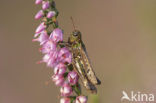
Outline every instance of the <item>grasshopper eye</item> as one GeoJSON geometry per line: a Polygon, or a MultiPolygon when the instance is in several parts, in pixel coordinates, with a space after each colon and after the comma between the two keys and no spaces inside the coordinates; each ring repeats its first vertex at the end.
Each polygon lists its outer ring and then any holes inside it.
{"type": "Polygon", "coordinates": [[[73,34],[74,36],[78,36],[78,32],[74,32],[73,34]]]}

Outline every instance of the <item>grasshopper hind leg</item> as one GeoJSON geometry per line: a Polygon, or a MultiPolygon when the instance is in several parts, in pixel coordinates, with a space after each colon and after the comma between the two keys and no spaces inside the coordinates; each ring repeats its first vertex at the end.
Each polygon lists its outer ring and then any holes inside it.
{"type": "Polygon", "coordinates": [[[77,62],[73,63],[74,68],[77,72],[85,88],[91,92],[91,93],[95,93],[96,94],[97,93],[97,89],[96,89],[95,85],[92,84],[87,77],[85,73],[86,72],[81,69],[83,68],[80,68],[80,66],[78,62],[76,63],[77,62]]]}

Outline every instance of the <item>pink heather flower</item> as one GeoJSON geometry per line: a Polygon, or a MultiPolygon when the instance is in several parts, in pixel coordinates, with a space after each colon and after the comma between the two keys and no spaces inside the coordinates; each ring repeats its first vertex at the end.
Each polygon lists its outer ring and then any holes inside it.
{"type": "Polygon", "coordinates": [[[44,10],[48,9],[50,5],[49,2],[50,1],[43,1],[42,4],[42,9],[44,10]]]}
{"type": "Polygon", "coordinates": [[[41,45],[47,41],[49,37],[46,31],[43,31],[39,34],[41,35],[37,38],[32,40],[32,41],[36,41],[40,42],[40,46],[41,45]]]}
{"type": "Polygon", "coordinates": [[[58,75],[59,73],[59,75],[63,75],[66,71],[66,68],[65,64],[61,63],[59,63],[54,69],[54,73],[58,75]]]}
{"type": "Polygon", "coordinates": [[[63,86],[69,86],[69,82],[68,81],[64,81],[63,86]]]}
{"type": "Polygon", "coordinates": [[[43,17],[44,14],[42,10],[38,11],[39,12],[35,15],[35,19],[41,19],[39,18],[43,17]]]}
{"type": "Polygon", "coordinates": [[[60,103],[70,103],[70,101],[71,103],[70,98],[68,98],[64,97],[66,98],[61,98],[60,103]]]}
{"type": "Polygon", "coordinates": [[[76,102],[74,103],[87,103],[87,97],[85,96],[80,96],[76,98],[76,102]]]}
{"type": "Polygon", "coordinates": [[[45,54],[45,53],[49,53],[56,50],[56,44],[51,40],[47,40],[47,42],[46,40],[42,46],[42,48],[40,48],[40,51],[45,54]]]}
{"type": "Polygon", "coordinates": [[[51,52],[50,53],[50,57],[47,63],[47,66],[52,67],[52,68],[56,66],[58,63],[58,51],[56,50],[51,52]]]}
{"type": "Polygon", "coordinates": [[[43,63],[43,62],[47,63],[48,68],[49,67],[53,67],[52,68],[56,66],[58,64],[58,60],[57,56],[58,54],[57,50],[54,51],[47,54],[45,54],[45,55],[42,59],[42,60],[36,63],[40,64],[38,63],[43,63]]]}
{"type": "Polygon", "coordinates": [[[54,29],[52,33],[51,33],[49,38],[53,40],[53,41],[57,43],[57,42],[62,41],[63,41],[63,33],[61,29],[57,28],[55,29],[54,29]]]}
{"type": "MultiPolygon", "coordinates": [[[[36,34],[37,34],[43,31],[44,30],[45,30],[46,26],[43,21],[37,28],[36,30],[36,34]]],[[[35,34],[35,36],[36,36],[36,35],[35,34]]]]}
{"type": "Polygon", "coordinates": [[[36,0],[35,3],[36,5],[41,4],[43,0],[36,0]]]}
{"type": "Polygon", "coordinates": [[[52,77],[53,82],[54,81],[57,86],[62,86],[64,83],[64,77],[61,75],[55,75],[53,76],[52,77]]]}
{"type": "Polygon", "coordinates": [[[36,33],[35,35],[34,33],[34,37],[36,37],[41,33],[36,33]]]}
{"type": "Polygon", "coordinates": [[[47,18],[51,18],[56,15],[55,11],[49,11],[47,15],[47,18]]]}
{"type": "Polygon", "coordinates": [[[66,62],[70,64],[72,61],[72,55],[69,50],[68,48],[64,47],[65,48],[61,48],[58,55],[59,60],[63,62],[63,63],[67,63],[66,62]]]}
{"type": "Polygon", "coordinates": [[[47,63],[48,62],[50,58],[50,54],[46,54],[46,56],[45,54],[41,61],[37,62],[39,64],[45,62],[43,63],[47,63]]]}
{"type": "Polygon", "coordinates": [[[72,71],[68,73],[68,80],[71,85],[75,85],[78,81],[78,77],[79,79],[77,72],[73,71],[72,71]]]}
{"type": "Polygon", "coordinates": [[[63,85],[65,86],[61,87],[60,91],[62,96],[70,96],[72,93],[72,87],[68,85],[63,85]]]}

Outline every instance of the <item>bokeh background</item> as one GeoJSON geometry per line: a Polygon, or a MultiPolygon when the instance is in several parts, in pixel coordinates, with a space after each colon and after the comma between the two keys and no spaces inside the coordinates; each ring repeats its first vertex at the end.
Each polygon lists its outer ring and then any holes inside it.
{"type": "MultiPolygon", "coordinates": [[[[156,0],[55,0],[60,14],[58,18],[60,27],[63,28],[65,33],[64,38],[66,39],[73,30],[72,24],[70,18],[72,16],[75,22],[76,28],[82,32],[84,41],[95,70],[102,83],[98,88],[98,92],[97,96],[89,95],[89,103],[121,103],[122,90],[126,90],[128,94],[131,91],[146,93],[156,93],[156,22],[156,0]]],[[[52,69],[47,68],[45,64],[36,65],[36,61],[39,61],[42,57],[41,53],[38,52],[39,44],[37,43],[32,43],[34,32],[39,23],[39,21],[34,20],[34,16],[40,8],[40,6],[35,6],[34,1],[36,0],[0,0],[0,103],[59,103],[59,89],[53,83],[45,84],[46,81],[49,81],[52,74],[52,69]]]]}

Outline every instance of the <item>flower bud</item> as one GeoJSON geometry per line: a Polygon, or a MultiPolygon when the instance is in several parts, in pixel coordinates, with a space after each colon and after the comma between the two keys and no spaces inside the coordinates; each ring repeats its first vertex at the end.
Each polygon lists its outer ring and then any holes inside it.
{"type": "Polygon", "coordinates": [[[59,63],[54,69],[54,73],[58,75],[63,75],[66,71],[66,67],[63,63],[59,63]]]}
{"type": "Polygon", "coordinates": [[[53,41],[57,43],[57,42],[62,41],[63,41],[63,33],[61,29],[57,28],[55,29],[54,29],[52,33],[51,33],[49,38],[53,40],[53,41]]]}
{"type": "Polygon", "coordinates": [[[71,87],[68,85],[63,85],[65,86],[61,87],[60,91],[62,96],[70,96],[72,93],[72,87],[71,87]]]}
{"type": "Polygon", "coordinates": [[[61,98],[60,103],[70,103],[71,102],[70,98],[61,98]]]}
{"type": "Polygon", "coordinates": [[[76,98],[76,102],[74,103],[87,103],[87,97],[85,96],[79,96],[76,98]]]}
{"type": "Polygon", "coordinates": [[[72,71],[68,73],[68,80],[71,85],[75,85],[78,81],[78,77],[79,79],[77,72],[73,71],[72,71]]]}
{"type": "Polygon", "coordinates": [[[48,9],[50,5],[49,2],[50,1],[43,1],[42,4],[42,9],[44,10],[48,9]]]}
{"type": "Polygon", "coordinates": [[[40,36],[37,38],[32,40],[32,41],[36,41],[40,42],[40,45],[44,44],[48,39],[49,37],[46,31],[42,31],[44,32],[41,32],[40,36]]]}
{"type": "Polygon", "coordinates": [[[40,10],[35,16],[35,18],[36,20],[41,18],[41,16],[42,18],[44,14],[42,10],[40,10]]]}
{"type": "Polygon", "coordinates": [[[57,86],[62,86],[64,82],[64,77],[61,75],[55,75],[53,76],[52,77],[53,82],[54,81],[57,86]]]}
{"type": "Polygon", "coordinates": [[[37,62],[37,64],[43,63],[47,63],[48,62],[50,58],[50,54],[47,54],[43,56],[42,60],[37,62]]]}
{"type": "Polygon", "coordinates": [[[58,55],[59,60],[64,63],[69,63],[69,65],[72,61],[72,55],[69,50],[68,48],[64,47],[65,48],[61,48],[58,55]]]}
{"type": "Polygon", "coordinates": [[[54,51],[52,51],[48,54],[50,54],[50,58],[47,63],[47,66],[53,68],[57,65],[59,61],[58,60],[58,51],[56,50],[54,51]]]}
{"type": "Polygon", "coordinates": [[[45,30],[46,27],[43,21],[37,28],[35,32],[38,33],[43,32],[41,31],[45,30]]]}
{"type": "Polygon", "coordinates": [[[49,11],[47,15],[47,18],[51,18],[56,15],[55,11],[49,11]]]}
{"type": "Polygon", "coordinates": [[[40,50],[41,52],[45,54],[45,53],[49,53],[55,51],[56,49],[56,44],[51,40],[47,40],[43,45],[41,49],[40,50]]]}
{"type": "Polygon", "coordinates": [[[36,0],[35,3],[36,5],[41,4],[43,0],[36,0]]]}

